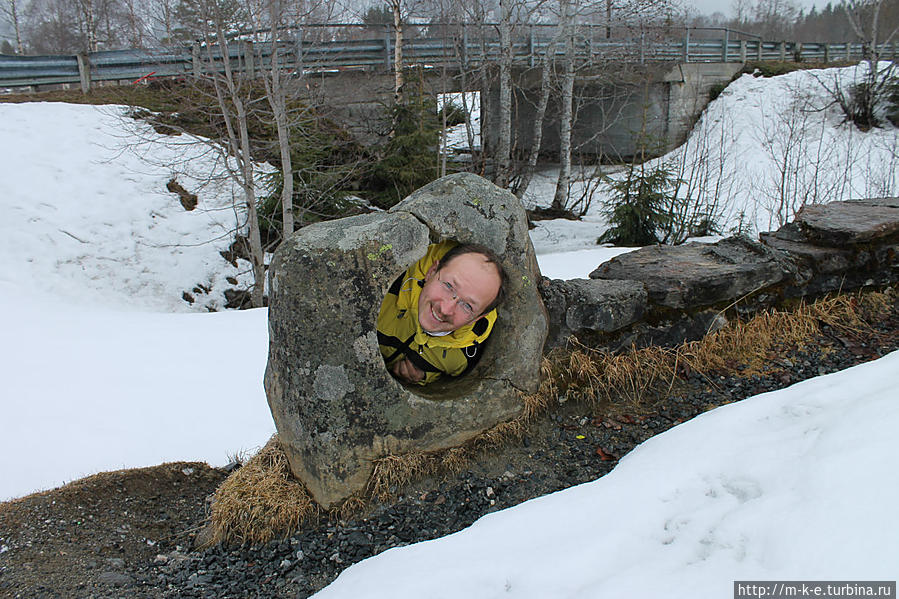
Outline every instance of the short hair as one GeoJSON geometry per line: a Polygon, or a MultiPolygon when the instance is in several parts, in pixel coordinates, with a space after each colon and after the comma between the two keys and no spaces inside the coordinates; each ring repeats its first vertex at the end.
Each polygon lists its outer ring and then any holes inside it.
{"type": "Polygon", "coordinates": [[[438,272],[455,258],[465,254],[479,254],[484,256],[486,262],[494,265],[500,278],[500,285],[495,298],[482,312],[482,315],[488,313],[502,303],[506,297],[506,290],[508,282],[508,276],[497,254],[485,246],[478,244],[460,244],[453,247],[440,258],[437,268],[438,272]]]}

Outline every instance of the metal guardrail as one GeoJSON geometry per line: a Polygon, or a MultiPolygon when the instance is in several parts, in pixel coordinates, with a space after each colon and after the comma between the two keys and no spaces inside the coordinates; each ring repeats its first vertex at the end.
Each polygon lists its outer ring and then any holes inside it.
{"type": "MultiPolygon", "coordinates": [[[[221,52],[197,45],[192,47],[140,50],[103,51],[77,55],[47,56],[0,55],[0,88],[37,87],[58,84],[80,84],[85,93],[94,82],[143,80],[149,77],[198,76],[213,71],[222,72],[224,59],[221,52]]],[[[861,43],[801,43],[764,41],[760,39],[731,39],[727,29],[722,39],[692,39],[688,28],[682,40],[649,40],[643,35],[608,40],[593,29],[579,37],[575,46],[576,60],[582,65],[610,60],[707,62],[728,62],[797,60],[823,62],[861,60],[865,50],[861,43]]],[[[253,75],[260,69],[270,69],[274,53],[280,68],[295,72],[319,72],[352,68],[389,71],[393,66],[393,39],[388,31],[384,37],[335,41],[325,40],[328,35],[316,35],[318,39],[280,40],[274,49],[271,42],[231,41],[226,54],[233,70],[253,75]]],[[[404,64],[468,68],[500,60],[499,37],[471,35],[464,28],[443,36],[403,39],[404,64]]],[[[531,27],[526,34],[517,36],[512,43],[513,63],[522,66],[535,66],[553,45],[550,36],[541,34],[545,29],[531,27]]],[[[897,58],[896,43],[878,48],[884,58],[897,58]]],[[[371,29],[355,25],[355,31],[371,34],[371,29]]],[[[561,56],[559,47],[555,46],[556,56],[561,56]]]]}

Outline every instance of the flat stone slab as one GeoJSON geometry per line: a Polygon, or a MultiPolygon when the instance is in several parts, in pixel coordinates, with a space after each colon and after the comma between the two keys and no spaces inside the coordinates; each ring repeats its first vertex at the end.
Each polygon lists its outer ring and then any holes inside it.
{"type": "Polygon", "coordinates": [[[645,286],[650,303],[675,309],[695,308],[735,300],[749,293],[782,282],[787,275],[788,268],[772,250],[745,237],[732,237],[713,244],[690,243],[678,246],[651,246],[618,256],[601,265],[589,275],[591,279],[620,280],[637,280],[645,286]]]}
{"type": "Polygon", "coordinates": [[[276,252],[270,268],[269,357],[264,380],[269,405],[293,474],[305,483],[315,500],[323,506],[336,506],[355,493],[363,491],[377,458],[415,451],[430,451],[459,445],[486,430],[519,414],[523,406],[519,393],[536,391],[547,328],[546,312],[537,291],[539,272],[520,202],[512,194],[473,174],[456,174],[428,184],[388,211],[310,225],[293,234],[276,252]],[[510,279],[506,297],[480,363],[466,376],[425,386],[404,387],[389,375],[378,348],[376,324],[381,302],[391,282],[425,253],[429,244],[448,238],[463,243],[476,242],[490,247],[499,257],[510,279]]]}
{"type": "Polygon", "coordinates": [[[805,266],[810,267],[816,272],[826,274],[844,272],[853,266],[854,252],[843,249],[818,246],[807,243],[784,239],[776,235],[762,233],[760,236],[762,243],[774,249],[785,253],[795,258],[805,266]]]}
{"type": "Polygon", "coordinates": [[[817,245],[836,247],[873,243],[885,243],[899,241],[899,198],[878,198],[874,199],[854,200],[804,206],[797,214],[794,221],[809,241],[817,245]]]}
{"type": "Polygon", "coordinates": [[[647,304],[647,294],[643,284],[635,281],[613,280],[573,279],[569,280],[545,280],[540,289],[550,313],[550,336],[555,344],[561,343],[562,339],[574,333],[585,331],[597,333],[607,333],[621,330],[643,318],[647,304]]]}

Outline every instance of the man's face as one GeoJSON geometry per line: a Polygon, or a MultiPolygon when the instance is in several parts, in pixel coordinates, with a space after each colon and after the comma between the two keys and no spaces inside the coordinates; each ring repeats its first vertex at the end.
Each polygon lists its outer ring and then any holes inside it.
{"type": "Polygon", "coordinates": [[[445,267],[438,271],[439,262],[435,262],[426,274],[425,283],[420,295],[418,305],[419,322],[424,330],[430,332],[451,332],[472,322],[481,316],[487,306],[495,299],[500,287],[500,278],[495,266],[487,261],[482,254],[469,253],[455,256],[445,267]]]}

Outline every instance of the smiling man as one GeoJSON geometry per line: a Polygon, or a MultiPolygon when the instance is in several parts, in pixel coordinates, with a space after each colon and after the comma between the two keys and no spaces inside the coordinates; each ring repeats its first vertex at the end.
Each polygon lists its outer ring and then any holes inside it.
{"type": "Polygon", "coordinates": [[[487,248],[477,245],[456,245],[452,240],[429,246],[427,254],[394,281],[383,301],[378,317],[377,332],[380,349],[388,369],[395,377],[405,383],[428,384],[443,376],[459,376],[473,367],[480,358],[483,343],[491,333],[497,317],[496,308],[504,298],[506,275],[496,255],[487,248]]]}

